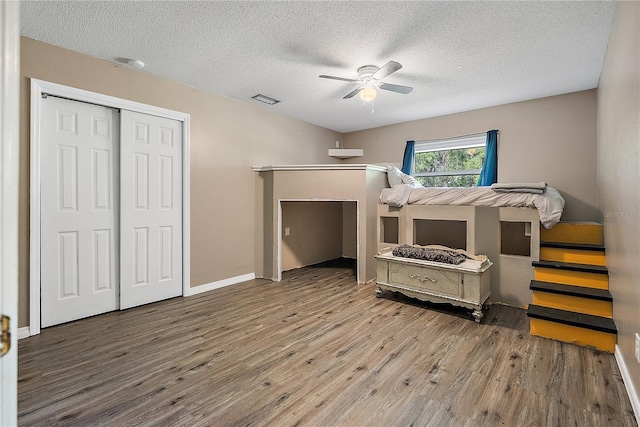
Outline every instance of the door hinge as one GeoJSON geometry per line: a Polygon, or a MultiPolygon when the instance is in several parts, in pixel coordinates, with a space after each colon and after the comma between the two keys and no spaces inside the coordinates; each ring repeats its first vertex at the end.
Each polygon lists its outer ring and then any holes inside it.
{"type": "Polygon", "coordinates": [[[1,317],[1,329],[2,327],[1,341],[2,347],[0,353],[0,357],[4,356],[9,352],[11,344],[10,323],[10,317],[3,315],[1,317]]]}

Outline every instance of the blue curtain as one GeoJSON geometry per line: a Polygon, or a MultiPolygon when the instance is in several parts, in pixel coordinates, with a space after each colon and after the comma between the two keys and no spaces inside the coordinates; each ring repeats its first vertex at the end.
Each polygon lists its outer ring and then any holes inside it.
{"type": "Polygon", "coordinates": [[[489,186],[492,184],[497,182],[497,138],[498,130],[491,130],[487,132],[485,159],[478,182],[478,186],[489,186]]]}
{"type": "Polygon", "coordinates": [[[406,174],[410,175],[412,171],[412,167],[415,153],[415,141],[407,141],[404,153],[402,166],[401,171],[406,174]]]}

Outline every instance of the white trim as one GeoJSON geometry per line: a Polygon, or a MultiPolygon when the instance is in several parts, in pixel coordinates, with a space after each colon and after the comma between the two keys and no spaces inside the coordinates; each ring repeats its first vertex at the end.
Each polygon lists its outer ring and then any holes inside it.
{"type": "MultiPolygon", "coordinates": [[[[361,284],[360,278],[361,254],[361,223],[360,218],[361,212],[360,200],[356,200],[356,263],[356,283],[361,284]]],[[[365,268],[364,276],[365,276],[362,280],[366,283],[367,272],[365,268]]],[[[365,211],[366,209],[366,201],[365,203],[365,211]]],[[[365,219],[365,225],[366,223],[366,217],[365,219]]],[[[365,264],[366,266],[366,259],[365,264]]]]}
{"type": "Polygon", "coordinates": [[[30,317],[29,327],[32,336],[40,333],[40,194],[40,140],[39,125],[41,118],[41,110],[42,92],[74,100],[88,102],[108,107],[132,111],[176,120],[183,122],[183,208],[182,212],[183,222],[183,296],[189,295],[190,289],[190,138],[190,115],[185,113],[131,101],[93,92],[31,78],[31,108],[30,127],[31,131],[30,156],[30,268],[29,276],[30,288],[30,317]]]}
{"type": "Polygon", "coordinates": [[[632,379],[620,350],[619,346],[616,343],[614,354],[629,397],[634,413],[637,425],[640,425],[640,398],[637,391],[635,389],[632,379]]]}
{"type": "Polygon", "coordinates": [[[5,426],[17,425],[17,377],[18,353],[17,336],[18,312],[18,226],[20,127],[19,117],[20,105],[20,71],[20,3],[1,1],[0,6],[0,247],[0,313],[9,317],[10,349],[0,360],[0,425],[5,426]]]}
{"type": "Polygon", "coordinates": [[[264,166],[252,166],[252,170],[256,172],[281,171],[291,171],[314,170],[369,170],[386,172],[387,168],[386,166],[382,166],[367,164],[346,164],[329,164],[307,165],[286,165],[264,166]]]}
{"type": "Polygon", "coordinates": [[[282,225],[282,208],[281,204],[283,200],[279,198],[277,206],[277,240],[276,238],[277,246],[276,252],[277,260],[277,269],[275,277],[275,281],[280,282],[282,279],[282,236],[283,232],[282,225]]]}
{"type": "Polygon", "coordinates": [[[473,170],[452,170],[437,172],[428,172],[414,173],[413,176],[416,177],[430,177],[449,176],[453,176],[476,175],[481,175],[481,169],[475,169],[473,170]]]}
{"type": "Polygon", "coordinates": [[[182,268],[183,280],[183,296],[189,295],[191,287],[190,280],[190,115],[186,113],[183,122],[183,166],[183,183],[182,194],[183,198],[182,225],[183,251],[183,264],[182,268]]]}
{"type": "Polygon", "coordinates": [[[29,279],[30,287],[29,316],[29,325],[32,336],[40,333],[40,267],[41,263],[40,250],[40,244],[41,240],[40,231],[40,128],[39,124],[41,116],[41,90],[37,88],[36,81],[32,79],[31,86],[30,139],[30,234],[29,279]]]}
{"type": "Polygon", "coordinates": [[[477,147],[486,146],[487,133],[482,133],[480,134],[476,134],[437,140],[416,141],[414,147],[415,153],[424,152],[440,151],[444,150],[459,149],[477,147]]]}
{"type": "Polygon", "coordinates": [[[229,286],[248,281],[256,279],[255,273],[250,273],[243,275],[237,276],[222,280],[201,285],[196,286],[190,289],[186,295],[190,296],[229,286]]]}
{"type": "Polygon", "coordinates": [[[17,332],[18,336],[17,335],[18,340],[19,340],[30,337],[32,335],[29,327],[20,327],[22,328],[18,328],[17,332]]]}
{"type": "Polygon", "coordinates": [[[66,86],[54,83],[36,79],[31,79],[31,88],[33,93],[35,87],[39,99],[42,92],[54,95],[80,101],[88,102],[108,107],[127,110],[176,120],[184,122],[186,118],[190,117],[189,114],[150,105],[85,90],[66,86]]]}
{"type": "MultiPolygon", "coordinates": [[[[277,244],[276,252],[277,262],[277,270],[275,276],[272,280],[278,282],[282,280],[282,207],[282,202],[356,202],[356,279],[357,283],[360,283],[360,215],[360,201],[357,199],[336,199],[314,198],[284,198],[282,199],[278,199],[277,208],[277,231],[278,235],[276,240],[277,244]]],[[[386,167],[382,169],[386,170],[386,167]]]]}

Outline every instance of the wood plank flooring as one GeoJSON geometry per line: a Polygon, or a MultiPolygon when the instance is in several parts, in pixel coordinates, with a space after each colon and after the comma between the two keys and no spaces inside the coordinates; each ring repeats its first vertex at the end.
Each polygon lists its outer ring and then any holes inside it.
{"type": "Polygon", "coordinates": [[[356,285],[353,267],[342,261],[285,272],[281,283],[256,280],[186,298],[178,298],[120,312],[111,313],[42,330],[42,334],[19,341],[19,425],[26,426],[464,426],[637,426],[613,355],[530,336],[524,310],[494,305],[480,324],[476,324],[466,310],[418,302],[390,292],[376,299],[373,285],[356,285]]]}

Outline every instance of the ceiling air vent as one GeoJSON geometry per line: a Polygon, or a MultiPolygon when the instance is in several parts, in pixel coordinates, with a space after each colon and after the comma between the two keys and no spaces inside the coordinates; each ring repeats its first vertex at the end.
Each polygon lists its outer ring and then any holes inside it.
{"type": "Polygon", "coordinates": [[[252,99],[271,105],[273,105],[280,102],[280,101],[277,100],[263,95],[262,94],[258,94],[254,96],[253,95],[252,99]]]}

